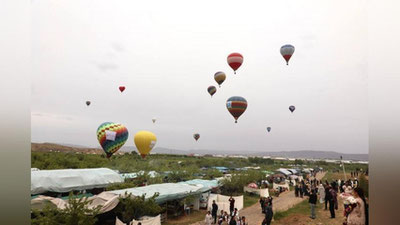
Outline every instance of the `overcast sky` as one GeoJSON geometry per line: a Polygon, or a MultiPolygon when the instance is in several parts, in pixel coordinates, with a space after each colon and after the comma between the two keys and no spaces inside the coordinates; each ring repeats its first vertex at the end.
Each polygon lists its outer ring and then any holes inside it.
{"type": "Polygon", "coordinates": [[[110,121],[123,123],[129,131],[129,139],[125,145],[132,146],[134,134],[142,129],[154,132],[158,139],[156,146],[186,150],[191,149],[203,149],[249,151],[316,150],[352,153],[368,153],[367,60],[367,14],[365,1],[208,1],[154,1],[58,0],[50,1],[42,0],[32,2],[32,51],[33,67],[31,108],[32,142],[51,142],[98,147],[96,128],[103,122],[110,121]],[[248,108],[235,124],[225,105],[227,98],[238,95],[247,98],[248,108]],[[233,52],[240,52],[244,57],[244,62],[235,76],[226,61],[226,57],[233,52]],[[207,92],[207,86],[216,85],[213,76],[216,71],[225,71],[227,78],[212,99],[207,92]],[[296,49],[288,67],[278,49],[285,44],[293,44],[296,49]],[[192,136],[196,131],[202,136],[196,143],[192,136]],[[288,108],[291,104],[297,106],[293,115],[288,108]],[[122,84],[127,89],[121,94],[117,88],[122,84]],[[85,100],[89,100],[93,103],[87,108],[85,100]],[[271,133],[266,132],[267,125],[272,127],[271,133]],[[150,120],[154,117],[158,117],[155,124],[150,120]]]}

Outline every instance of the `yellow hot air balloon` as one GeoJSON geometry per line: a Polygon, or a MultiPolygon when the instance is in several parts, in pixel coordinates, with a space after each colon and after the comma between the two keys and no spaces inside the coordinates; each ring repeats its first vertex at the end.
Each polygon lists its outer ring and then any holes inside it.
{"type": "Polygon", "coordinates": [[[153,148],[155,145],[157,141],[156,135],[151,132],[147,131],[140,131],[135,134],[134,139],[135,144],[142,158],[145,158],[153,148]]]}

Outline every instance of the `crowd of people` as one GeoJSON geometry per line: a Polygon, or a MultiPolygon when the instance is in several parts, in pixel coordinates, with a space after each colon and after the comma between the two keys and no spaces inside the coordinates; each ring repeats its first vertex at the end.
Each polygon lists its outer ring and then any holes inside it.
{"type": "MultiPolygon", "coordinates": [[[[303,198],[307,195],[310,206],[310,219],[316,219],[316,209],[318,201],[325,209],[330,211],[330,218],[336,218],[336,212],[338,209],[338,196],[343,200],[344,208],[343,214],[345,217],[344,225],[368,225],[368,206],[363,189],[359,186],[359,182],[357,178],[360,173],[357,171],[355,172],[351,172],[351,178],[345,181],[337,180],[330,182],[316,179],[316,173],[313,173],[311,177],[296,181],[294,188],[295,197],[303,198]]],[[[216,224],[221,225],[247,225],[248,223],[245,216],[239,216],[239,211],[234,207],[235,201],[232,195],[229,200],[230,204],[230,211],[229,213],[223,210],[218,211],[218,206],[215,201],[213,201],[212,208],[207,214],[205,220],[206,225],[216,224]]],[[[270,195],[269,197],[261,197],[259,201],[261,209],[261,213],[265,214],[264,220],[262,221],[262,225],[270,225],[274,215],[272,205],[273,199],[270,195]]],[[[368,172],[361,172],[365,174],[368,172]]]]}

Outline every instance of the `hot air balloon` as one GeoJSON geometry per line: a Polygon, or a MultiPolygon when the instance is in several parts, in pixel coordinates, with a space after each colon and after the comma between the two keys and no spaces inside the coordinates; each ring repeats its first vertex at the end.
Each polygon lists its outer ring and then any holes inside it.
{"type": "Polygon", "coordinates": [[[152,150],[155,145],[157,141],[156,137],[152,132],[146,131],[140,131],[135,134],[134,139],[135,144],[142,158],[144,159],[147,155],[152,150]]]}
{"type": "Polygon", "coordinates": [[[125,90],[125,86],[120,86],[119,89],[121,93],[125,90]]]}
{"type": "Polygon", "coordinates": [[[295,111],[295,106],[291,105],[289,108],[289,109],[293,114],[294,109],[295,111]]]}
{"type": "Polygon", "coordinates": [[[154,117],[152,120],[153,124],[154,123],[156,122],[156,118],[154,117]]]}
{"type": "Polygon", "coordinates": [[[207,90],[208,92],[211,96],[212,97],[216,92],[216,87],[214,86],[209,86],[207,90]]]}
{"type": "Polygon", "coordinates": [[[287,63],[288,66],[288,63],[295,50],[294,46],[288,44],[283,46],[282,46],[280,50],[281,55],[283,56],[287,63]]]}
{"type": "Polygon", "coordinates": [[[271,131],[271,127],[267,127],[267,131],[270,132],[271,131]]]}
{"type": "Polygon", "coordinates": [[[235,119],[235,123],[237,123],[238,118],[244,113],[247,107],[247,101],[243,97],[237,96],[233,96],[228,99],[226,103],[226,106],[228,110],[235,119]]]}
{"type": "Polygon", "coordinates": [[[230,67],[233,69],[235,74],[236,74],[236,70],[242,65],[243,61],[243,56],[239,53],[232,53],[227,57],[227,61],[230,67]]]}
{"type": "Polygon", "coordinates": [[[217,83],[218,83],[219,87],[221,87],[221,84],[225,81],[226,77],[225,73],[220,71],[216,73],[215,72],[214,78],[217,83]]]}
{"type": "Polygon", "coordinates": [[[200,134],[196,133],[193,135],[193,136],[196,141],[200,138],[200,134]]]}
{"type": "Polygon", "coordinates": [[[92,103],[90,101],[86,101],[86,105],[88,106],[92,103]]]}
{"type": "Polygon", "coordinates": [[[100,144],[107,156],[107,158],[111,158],[112,154],[119,150],[125,143],[128,138],[128,131],[126,127],[121,124],[117,123],[109,122],[105,122],[100,125],[97,130],[97,137],[100,144]]]}

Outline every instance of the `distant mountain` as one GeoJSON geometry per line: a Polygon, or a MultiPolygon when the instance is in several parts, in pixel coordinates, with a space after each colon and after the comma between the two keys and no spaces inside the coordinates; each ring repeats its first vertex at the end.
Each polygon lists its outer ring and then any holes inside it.
{"type": "MultiPolygon", "coordinates": [[[[166,154],[185,155],[192,154],[207,155],[205,154],[214,155],[233,155],[256,156],[261,156],[280,157],[289,158],[312,159],[334,159],[338,160],[342,155],[344,160],[368,161],[368,154],[349,154],[341,153],[330,151],[313,151],[309,150],[295,151],[264,152],[248,151],[244,151],[202,150],[184,150],[172,149],[160,147],[156,147],[151,153],[162,154],[166,154]]],[[[81,152],[95,154],[103,154],[103,151],[100,147],[96,148],[89,148],[84,146],[65,144],[43,143],[32,143],[31,145],[32,151],[49,151],[72,152],[81,152]]],[[[132,146],[124,146],[118,151],[121,153],[126,152],[137,151],[136,147],[132,146]]]]}

